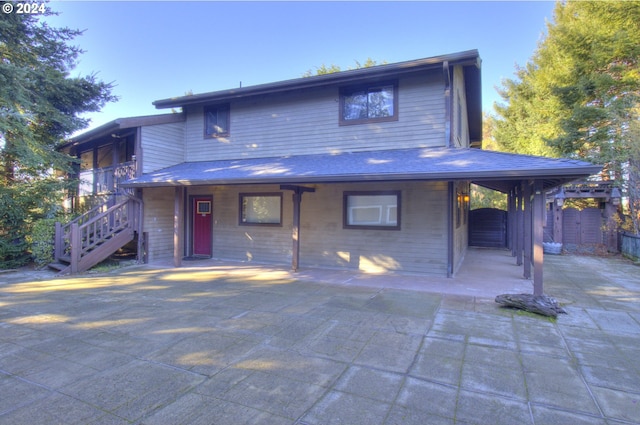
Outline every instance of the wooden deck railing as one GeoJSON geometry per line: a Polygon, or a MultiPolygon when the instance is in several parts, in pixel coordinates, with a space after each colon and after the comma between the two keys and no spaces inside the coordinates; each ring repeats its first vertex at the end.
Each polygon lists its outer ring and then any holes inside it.
{"type": "Polygon", "coordinates": [[[93,194],[110,193],[120,190],[119,185],[124,181],[134,178],[136,173],[136,163],[131,161],[112,166],[86,170],[80,172],[80,189],[81,195],[93,194]]]}

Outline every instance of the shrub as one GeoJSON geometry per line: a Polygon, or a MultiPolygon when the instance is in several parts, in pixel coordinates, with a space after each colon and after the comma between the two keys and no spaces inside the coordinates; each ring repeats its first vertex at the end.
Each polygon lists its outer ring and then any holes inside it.
{"type": "Polygon", "coordinates": [[[33,225],[30,239],[31,241],[31,251],[36,267],[41,268],[52,262],[54,259],[54,239],[56,219],[41,219],[35,221],[33,225]]]}

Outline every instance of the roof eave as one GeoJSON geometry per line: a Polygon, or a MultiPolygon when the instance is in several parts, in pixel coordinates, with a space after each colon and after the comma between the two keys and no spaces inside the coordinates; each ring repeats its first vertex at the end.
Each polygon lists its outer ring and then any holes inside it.
{"type": "Polygon", "coordinates": [[[118,131],[142,126],[163,124],[175,122],[180,122],[185,120],[184,114],[180,113],[171,113],[167,114],[163,114],[122,118],[118,118],[98,127],[71,138],[65,143],[56,148],[59,150],[86,143],[109,135],[118,131]]]}
{"type": "Polygon", "coordinates": [[[246,87],[158,100],[152,103],[158,109],[199,105],[209,103],[222,102],[242,98],[317,87],[355,82],[388,77],[423,70],[440,68],[445,60],[451,65],[459,64],[477,66],[479,59],[479,54],[476,49],[462,52],[409,61],[363,68],[289,80],[246,87]]]}
{"type": "Polygon", "coordinates": [[[540,179],[561,179],[567,181],[584,178],[597,173],[602,169],[598,166],[588,166],[586,167],[576,167],[565,170],[551,169],[529,170],[513,170],[477,172],[441,173],[417,173],[389,174],[381,173],[371,174],[320,176],[315,177],[305,176],[283,176],[268,178],[206,179],[196,181],[186,180],[147,182],[136,183],[135,181],[121,183],[122,187],[140,188],[210,185],[272,184],[294,183],[303,184],[337,183],[346,182],[415,181],[431,181],[472,180],[476,181],[485,180],[517,180],[540,179]]]}

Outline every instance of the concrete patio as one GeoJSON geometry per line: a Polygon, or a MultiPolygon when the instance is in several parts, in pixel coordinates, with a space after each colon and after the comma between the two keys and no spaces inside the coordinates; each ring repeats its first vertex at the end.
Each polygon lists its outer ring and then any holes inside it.
{"type": "Polygon", "coordinates": [[[0,424],[367,424],[640,424],[640,268],[618,257],[545,256],[545,292],[562,302],[569,313],[554,320],[499,307],[492,299],[502,292],[531,292],[531,282],[521,278],[522,271],[506,251],[470,250],[462,270],[451,280],[402,275],[368,275],[332,270],[304,270],[294,274],[282,268],[210,261],[188,262],[178,269],[157,265],[135,266],[100,275],[90,274],[69,278],[28,279],[8,273],[0,276],[0,424]]]}

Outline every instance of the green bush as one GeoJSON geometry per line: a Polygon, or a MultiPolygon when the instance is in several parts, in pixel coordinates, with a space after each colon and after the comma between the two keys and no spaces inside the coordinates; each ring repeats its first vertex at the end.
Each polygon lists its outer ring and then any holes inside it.
{"type": "Polygon", "coordinates": [[[0,185],[0,269],[13,269],[24,265],[30,260],[27,251],[26,253],[27,245],[25,238],[25,228],[23,219],[26,209],[21,200],[16,194],[14,189],[0,185]]]}
{"type": "Polygon", "coordinates": [[[40,268],[54,261],[54,240],[56,219],[41,219],[36,221],[33,225],[30,239],[31,243],[31,251],[35,265],[40,268]]]}

